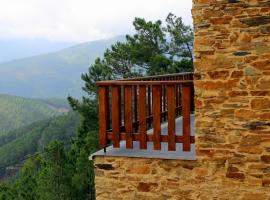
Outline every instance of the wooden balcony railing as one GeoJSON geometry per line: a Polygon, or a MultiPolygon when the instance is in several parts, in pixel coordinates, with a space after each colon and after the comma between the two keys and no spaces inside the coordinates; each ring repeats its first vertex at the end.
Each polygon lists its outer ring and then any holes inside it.
{"type": "Polygon", "coordinates": [[[127,149],[133,149],[133,141],[139,141],[140,149],[147,149],[147,142],[153,142],[154,150],[161,150],[161,142],[168,143],[168,151],[176,151],[176,143],[183,143],[183,151],[190,151],[191,143],[195,142],[194,136],[191,136],[190,118],[190,114],[194,107],[193,100],[194,96],[193,83],[193,73],[182,73],[180,74],[165,75],[110,81],[103,81],[97,82],[99,89],[99,129],[100,143],[101,147],[106,148],[111,140],[114,148],[120,148],[120,140],[125,140],[127,149]],[[182,115],[183,120],[182,135],[177,135],[175,129],[175,119],[182,115]],[[161,134],[161,123],[168,122],[168,131],[167,135],[161,134]],[[153,129],[152,133],[149,133],[148,129],[153,129]]]}

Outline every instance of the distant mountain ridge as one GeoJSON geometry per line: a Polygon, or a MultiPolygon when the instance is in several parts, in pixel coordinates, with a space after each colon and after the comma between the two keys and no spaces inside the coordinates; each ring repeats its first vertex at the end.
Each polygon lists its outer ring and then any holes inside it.
{"type": "Polygon", "coordinates": [[[81,88],[83,84],[81,80],[81,74],[87,72],[89,67],[94,61],[98,57],[102,56],[105,50],[118,41],[125,41],[125,36],[118,36],[113,38],[105,40],[101,40],[79,44],[56,52],[31,57],[12,61],[4,63],[0,63],[0,93],[10,94],[20,96],[35,98],[46,98],[55,97],[62,98],[70,95],[79,97],[83,94],[81,88]]]}
{"type": "Polygon", "coordinates": [[[50,41],[43,39],[9,39],[3,40],[4,39],[0,40],[0,63],[7,62],[13,60],[31,56],[37,55],[60,50],[74,45],[76,43],[72,42],[50,41]]]}

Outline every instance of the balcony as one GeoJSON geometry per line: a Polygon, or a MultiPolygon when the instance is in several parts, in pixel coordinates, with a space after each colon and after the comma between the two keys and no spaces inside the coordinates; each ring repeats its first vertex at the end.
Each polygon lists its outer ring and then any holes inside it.
{"type": "Polygon", "coordinates": [[[194,142],[195,142],[194,131],[194,114],[193,116],[194,105],[193,73],[178,73],[180,74],[163,75],[129,79],[97,82],[99,94],[99,128],[100,146],[104,149],[94,154],[95,155],[126,156],[129,157],[146,157],[176,159],[186,159],[190,160],[195,159],[194,142]]]}

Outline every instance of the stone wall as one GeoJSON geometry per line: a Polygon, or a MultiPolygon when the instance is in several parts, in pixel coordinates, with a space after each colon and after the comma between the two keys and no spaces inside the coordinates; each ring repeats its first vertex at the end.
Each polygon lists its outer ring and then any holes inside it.
{"type": "MultiPolygon", "coordinates": [[[[113,157],[107,157],[97,156],[95,159],[96,172],[95,170],[96,195],[98,200],[160,200],[222,200],[270,200],[270,188],[262,184],[257,177],[246,178],[244,181],[241,176],[233,176],[233,178],[226,178],[226,173],[227,169],[224,162],[181,161],[177,160],[165,160],[151,159],[135,158],[113,157]]],[[[255,161],[254,166],[260,164],[255,161]]],[[[236,171],[233,167],[229,171],[236,171]]]]}
{"type": "Polygon", "coordinates": [[[215,160],[223,167],[223,172],[225,177],[238,179],[240,181],[253,183],[259,187],[266,187],[270,185],[270,0],[260,0],[230,1],[198,0],[194,2],[193,16],[195,27],[195,51],[196,63],[195,61],[196,114],[197,154],[200,160],[204,160],[211,163],[215,160]]]}
{"type": "Polygon", "coordinates": [[[195,30],[195,59],[196,125],[196,143],[197,161],[187,161],[152,159],[100,157],[95,157],[97,199],[206,199],[243,199],[270,200],[270,194],[270,0],[193,0],[193,15],[195,30]]]}

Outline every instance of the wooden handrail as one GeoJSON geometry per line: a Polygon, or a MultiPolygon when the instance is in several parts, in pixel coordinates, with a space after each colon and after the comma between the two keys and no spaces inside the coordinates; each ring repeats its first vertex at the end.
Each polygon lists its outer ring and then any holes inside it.
{"type": "Polygon", "coordinates": [[[172,81],[119,81],[115,80],[117,81],[99,81],[95,83],[99,86],[108,86],[117,85],[121,86],[128,85],[172,85],[176,84],[191,85],[193,84],[193,81],[186,81],[182,80],[172,81]]]}
{"type": "Polygon", "coordinates": [[[138,77],[123,79],[117,80],[120,81],[128,81],[145,80],[171,80],[169,79],[175,77],[175,79],[178,78],[185,78],[185,80],[188,76],[189,79],[193,79],[193,72],[185,72],[181,73],[169,74],[156,75],[150,76],[138,77]]]}
{"type": "Polygon", "coordinates": [[[190,145],[194,142],[194,138],[190,132],[190,112],[193,107],[193,78],[191,73],[179,74],[155,76],[133,79],[102,81],[97,82],[99,89],[99,124],[100,144],[104,149],[109,143],[107,142],[111,140],[114,148],[119,148],[121,139],[126,141],[126,148],[133,149],[133,141],[139,141],[141,149],[147,149],[147,142],[153,142],[154,150],[161,150],[161,142],[168,142],[168,151],[176,151],[176,143],[183,143],[183,151],[190,151],[190,145]],[[175,131],[175,118],[181,114],[183,118],[183,135],[177,135],[175,131]],[[161,122],[168,122],[168,135],[161,135],[161,122]],[[147,133],[147,129],[153,129],[152,133],[147,133]]]}

